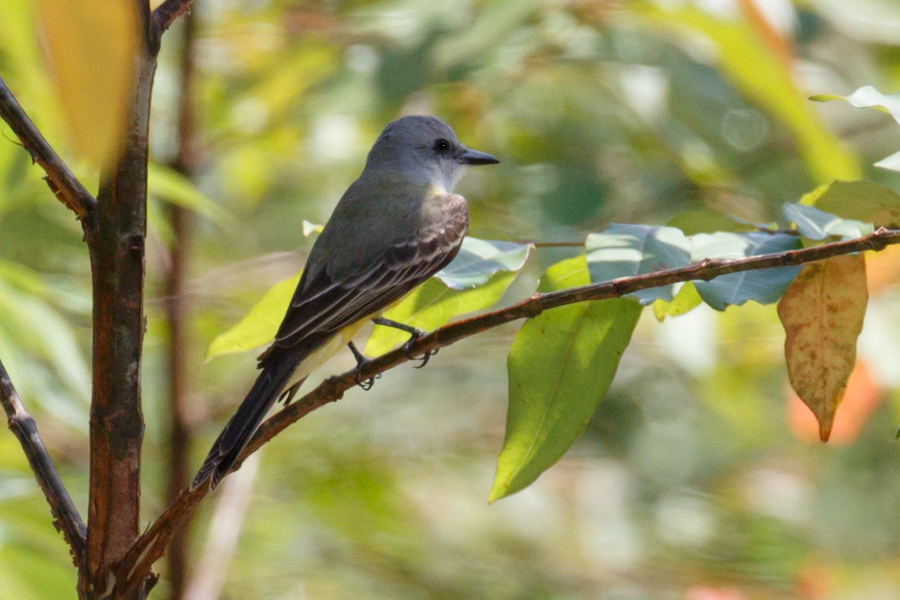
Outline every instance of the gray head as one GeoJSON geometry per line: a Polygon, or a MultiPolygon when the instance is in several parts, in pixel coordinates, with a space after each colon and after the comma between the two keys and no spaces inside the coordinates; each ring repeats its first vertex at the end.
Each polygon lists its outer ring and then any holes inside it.
{"type": "Polygon", "coordinates": [[[389,123],[384,129],[368,155],[366,169],[388,169],[402,172],[404,176],[420,179],[430,184],[441,184],[447,192],[451,191],[461,176],[465,166],[496,164],[500,161],[492,156],[466,147],[460,143],[451,127],[434,116],[415,115],[403,117],[389,123]]]}

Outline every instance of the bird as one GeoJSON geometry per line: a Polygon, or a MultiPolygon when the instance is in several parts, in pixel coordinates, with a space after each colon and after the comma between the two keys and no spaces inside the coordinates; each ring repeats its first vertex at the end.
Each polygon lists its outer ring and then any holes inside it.
{"type": "Polygon", "coordinates": [[[366,358],[353,346],[352,337],[370,320],[410,332],[410,342],[425,333],[421,330],[381,318],[382,313],[405,297],[410,291],[449,264],[458,253],[469,226],[469,212],[465,198],[452,192],[466,167],[500,163],[494,156],[463,146],[450,126],[433,115],[404,116],[387,124],[368,153],[363,171],[344,193],[312,247],[295,292],[272,344],[258,358],[259,374],[252,388],[217,438],[189,489],[194,490],[207,481],[211,491],[228,473],[271,407],[282,397],[287,403],[310,373],[347,344],[357,360],[357,383],[359,370],[366,358]]]}

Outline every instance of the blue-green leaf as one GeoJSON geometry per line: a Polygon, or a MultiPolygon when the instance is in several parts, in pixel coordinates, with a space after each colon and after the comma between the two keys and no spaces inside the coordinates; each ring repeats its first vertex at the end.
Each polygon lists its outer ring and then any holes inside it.
{"type": "Polygon", "coordinates": [[[434,276],[439,279],[448,287],[459,290],[476,287],[485,283],[498,271],[514,272],[520,270],[526,261],[532,246],[528,244],[523,244],[501,241],[489,241],[471,237],[466,237],[458,254],[450,264],[434,276]]]}
{"type": "MultiPolygon", "coordinates": [[[[799,272],[801,267],[783,267],[769,269],[739,272],[721,276],[711,281],[694,281],[695,285],[700,295],[707,304],[717,310],[724,310],[727,305],[739,305],[751,300],[764,304],[773,303],[779,299],[799,272]]],[[[793,235],[757,232],[744,234],[723,233],[693,235],[691,253],[693,261],[700,261],[706,258],[733,259],[798,249],[801,243],[799,237],[793,235]]]]}
{"type": "MultiPolygon", "coordinates": [[[[690,243],[680,230],[672,227],[622,224],[612,224],[602,233],[589,235],[586,242],[587,260],[591,283],[600,283],[616,279],[668,269],[683,267],[690,264],[690,243]]],[[[674,289],[669,285],[663,287],[641,290],[630,295],[639,299],[642,304],[647,304],[658,298],[671,301],[674,289]]]]}
{"type": "Polygon", "coordinates": [[[823,240],[832,236],[840,236],[844,239],[852,239],[871,234],[874,230],[873,225],[850,219],[845,219],[811,206],[797,203],[788,203],[783,206],[783,213],[786,219],[796,224],[798,231],[803,237],[814,240],[823,240]]]}

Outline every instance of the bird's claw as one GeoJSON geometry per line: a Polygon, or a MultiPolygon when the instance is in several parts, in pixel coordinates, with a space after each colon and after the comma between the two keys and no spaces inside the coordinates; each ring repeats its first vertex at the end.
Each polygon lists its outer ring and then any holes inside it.
{"type": "MultiPolygon", "coordinates": [[[[421,355],[413,355],[410,348],[413,343],[421,337],[421,335],[414,335],[402,347],[404,355],[410,361],[421,360],[421,363],[414,368],[418,369],[424,367],[429,362],[430,358],[438,352],[438,349],[430,349],[426,351],[421,355]]],[[[426,334],[422,331],[422,335],[426,334]]]]}
{"type": "Polygon", "coordinates": [[[360,375],[361,367],[363,365],[358,365],[354,373],[354,379],[355,383],[365,391],[371,390],[374,385],[376,379],[378,379],[382,376],[380,374],[370,377],[366,379],[362,379],[360,375]]]}
{"type": "Polygon", "coordinates": [[[357,362],[357,366],[354,370],[354,380],[357,385],[366,391],[370,390],[374,386],[375,380],[381,377],[380,373],[366,379],[361,379],[361,372],[363,367],[368,361],[365,357],[355,346],[351,340],[348,345],[348,346],[357,362]]]}

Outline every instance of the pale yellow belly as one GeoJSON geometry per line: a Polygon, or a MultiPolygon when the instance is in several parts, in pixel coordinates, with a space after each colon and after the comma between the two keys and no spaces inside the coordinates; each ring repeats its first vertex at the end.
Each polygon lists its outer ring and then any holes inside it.
{"type": "Polygon", "coordinates": [[[321,366],[349,343],[369,320],[377,318],[405,299],[408,293],[401,298],[378,312],[372,314],[345,328],[330,338],[300,363],[294,373],[292,378],[293,383],[285,388],[300,382],[310,375],[314,370],[321,366]]]}

